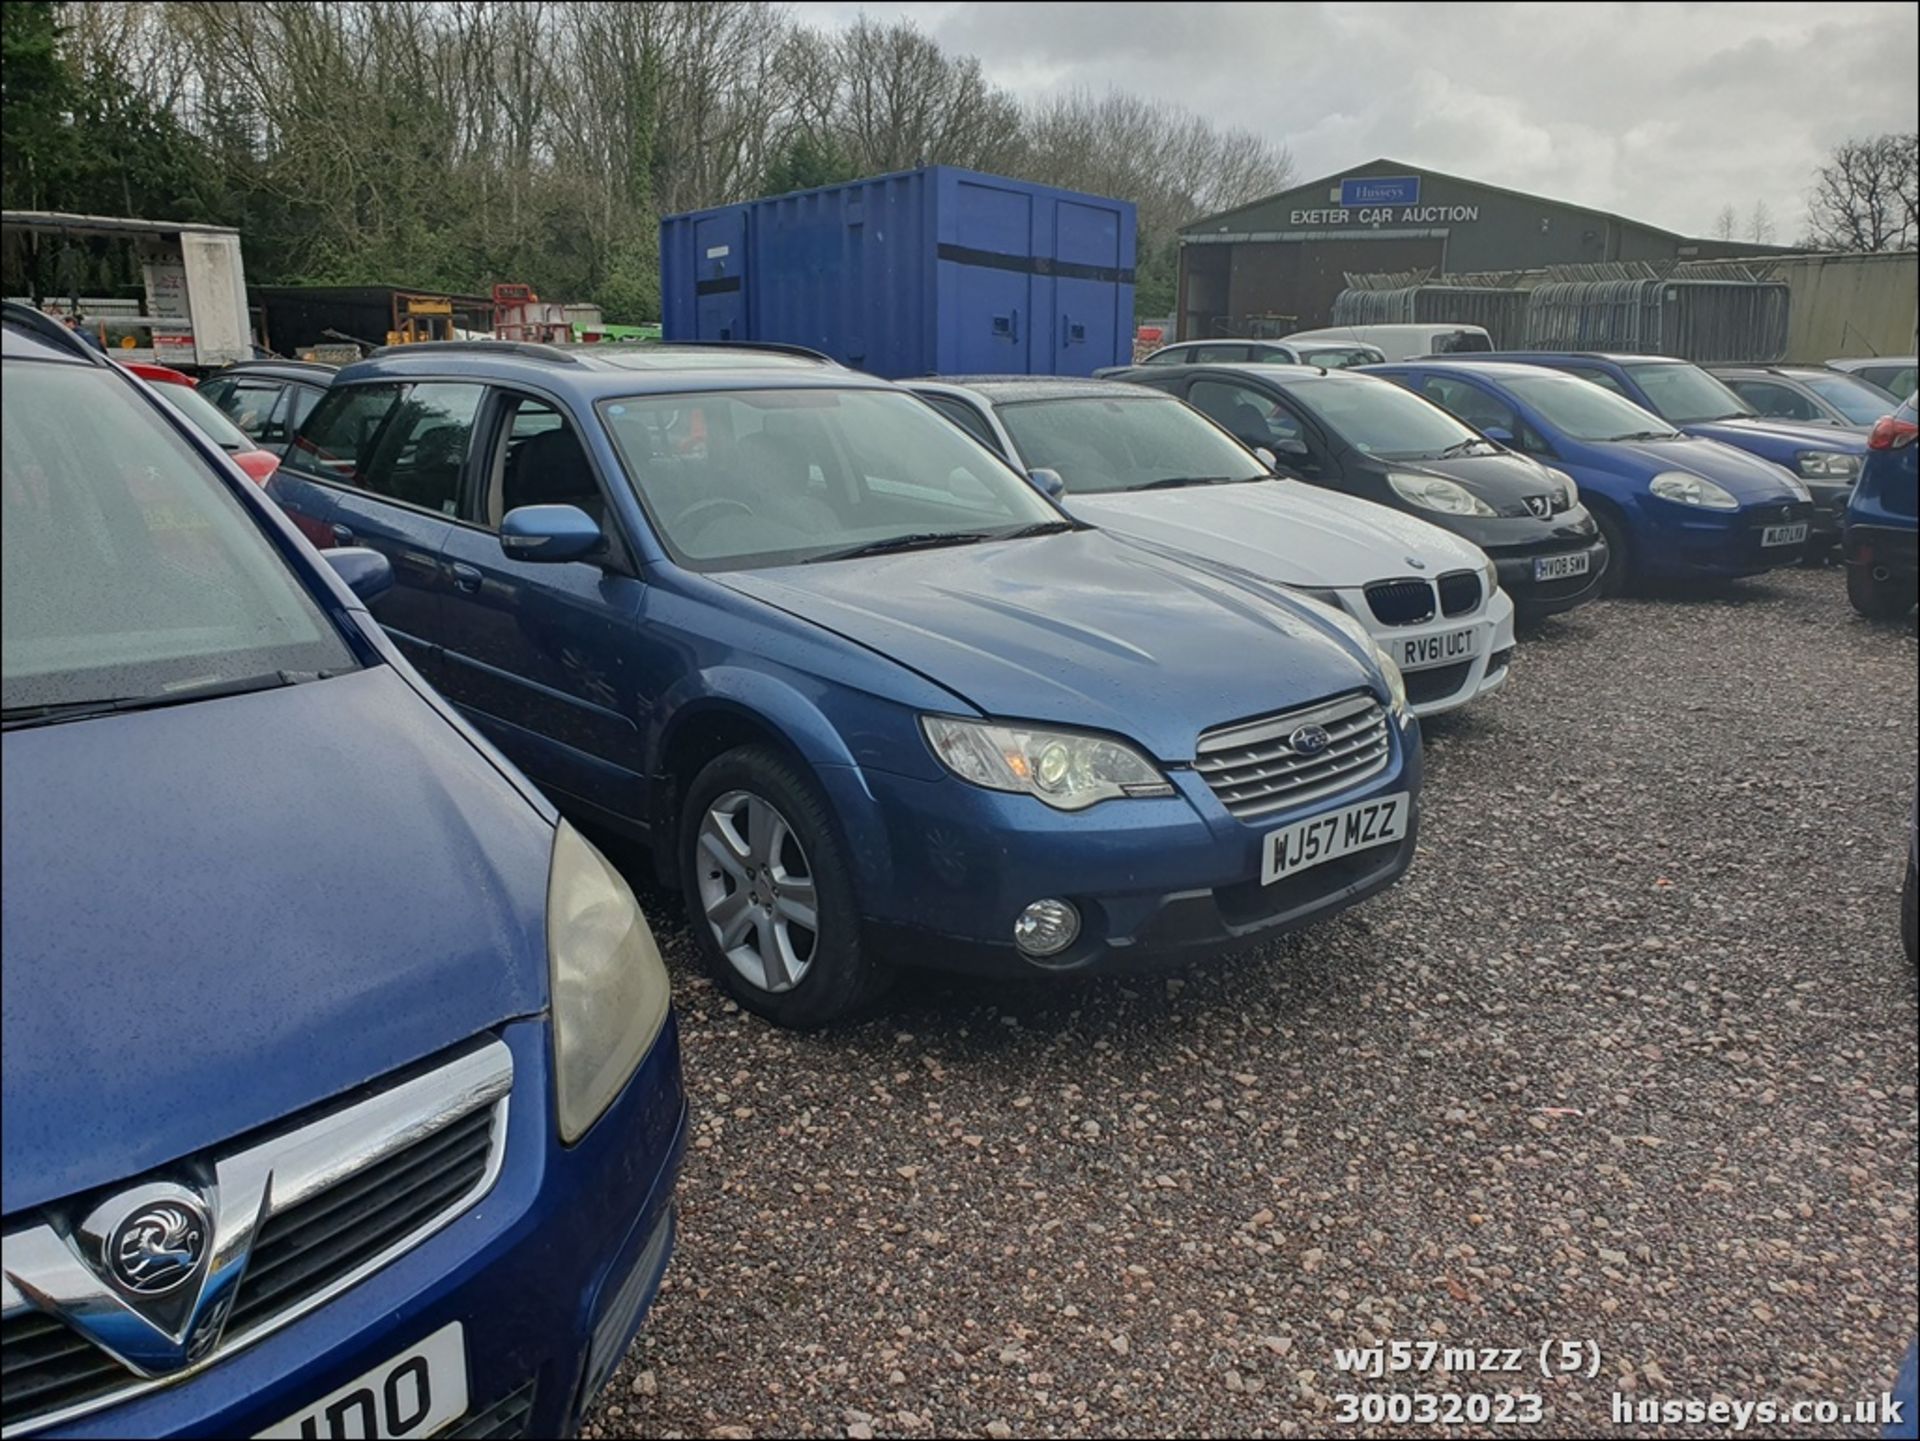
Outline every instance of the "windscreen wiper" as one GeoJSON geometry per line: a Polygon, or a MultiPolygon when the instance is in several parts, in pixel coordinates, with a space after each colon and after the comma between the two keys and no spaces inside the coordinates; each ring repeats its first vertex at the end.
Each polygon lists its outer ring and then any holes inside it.
{"type": "Polygon", "coordinates": [[[1064,519],[1057,519],[1033,523],[1011,531],[999,533],[994,539],[1019,539],[1068,531],[1075,531],[1089,528],[1078,522],[1064,519]]]}
{"type": "Polygon", "coordinates": [[[1610,441],[1627,441],[1658,440],[1680,438],[1678,431],[1644,431],[1610,437],[1610,441]]]}
{"type": "Polygon", "coordinates": [[[1155,480],[1135,488],[1139,490],[1152,490],[1216,484],[1233,482],[1234,476],[1175,476],[1155,480]]]}
{"type": "Polygon", "coordinates": [[[14,707],[0,711],[0,723],[6,730],[162,707],[255,692],[325,678],[333,672],[302,672],[279,670],[242,677],[218,679],[138,696],[14,707]]]}
{"type": "Polygon", "coordinates": [[[1494,445],[1492,441],[1479,437],[1471,437],[1445,448],[1434,459],[1446,459],[1467,454],[1475,447],[1483,445],[1494,445]]]}
{"type": "Polygon", "coordinates": [[[1002,538],[1002,533],[979,531],[943,531],[910,533],[829,552],[809,558],[808,563],[826,562],[926,549],[970,544],[1002,538]]]}

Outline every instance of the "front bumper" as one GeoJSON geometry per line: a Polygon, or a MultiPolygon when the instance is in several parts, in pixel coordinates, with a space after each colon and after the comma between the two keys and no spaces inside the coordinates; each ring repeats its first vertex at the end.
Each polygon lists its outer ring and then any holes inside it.
{"type": "Polygon", "coordinates": [[[1566,611],[1597,597],[1607,558],[1607,547],[1585,505],[1577,504],[1547,521],[1533,517],[1449,518],[1446,526],[1481,547],[1495,562],[1500,584],[1523,617],[1530,619],[1566,611]],[[1535,580],[1534,559],[1586,553],[1591,559],[1586,575],[1558,580],[1535,580]]]}
{"type": "Polygon", "coordinates": [[[589,1354],[609,1373],[649,1306],[671,1253],[673,1188],[685,1140],[687,1108],[680,1078],[677,1033],[672,1018],[609,1111],[573,1147],[561,1147],[551,1121],[551,1049],[544,1019],[510,1024],[501,1032],[515,1059],[506,1153],[495,1187],[450,1225],[317,1310],[195,1375],[60,1426],[31,1431],[34,1437],[253,1436],[392,1359],[454,1320],[464,1327],[469,1396],[468,1412],[443,1435],[572,1435],[590,1398],[589,1354]]]}
{"type": "Polygon", "coordinates": [[[1515,602],[1501,587],[1471,613],[1454,617],[1436,613],[1432,619],[1415,625],[1400,626],[1383,623],[1372,612],[1362,588],[1334,591],[1341,609],[1365,625],[1378,646],[1400,665],[1407,685],[1410,707],[1416,716],[1425,717],[1453,710],[1500,687],[1507,678],[1514,645],[1515,602]],[[1471,656],[1465,660],[1453,659],[1448,648],[1462,637],[1471,637],[1471,656]]]}
{"type": "Polygon", "coordinates": [[[1708,510],[1648,495],[1640,500],[1635,538],[1640,569],[1645,575],[1673,578],[1737,578],[1800,562],[1812,541],[1813,505],[1803,501],[1776,502],[1728,511],[1708,510]],[[1803,522],[1809,524],[1809,539],[1796,544],[1768,546],[1762,544],[1766,528],[1803,522]]]}
{"type": "Polygon", "coordinates": [[[1392,723],[1389,765],[1354,788],[1246,823],[1230,815],[1192,768],[1169,768],[1177,794],[1171,798],[1106,801],[1079,813],[1056,812],[1034,797],[983,790],[951,778],[927,781],[876,772],[843,772],[828,787],[855,785],[868,800],[867,823],[881,829],[851,838],[868,942],[888,963],[1011,976],[1099,972],[1158,967],[1256,942],[1331,914],[1391,884],[1410,865],[1416,843],[1421,761],[1418,723],[1409,718],[1392,723]],[[1265,835],[1273,830],[1347,805],[1401,791],[1414,797],[1414,823],[1401,841],[1362,850],[1265,887],[1259,882],[1265,835]],[[1083,922],[1080,936],[1067,951],[1038,965],[1012,945],[1013,921],[1033,900],[1059,896],[1074,902],[1083,922]]]}
{"type": "Polygon", "coordinates": [[[1839,541],[1844,525],[1846,511],[1854,489],[1854,482],[1803,481],[1812,496],[1813,510],[1810,520],[1809,550],[1825,551],[1839,541]]]}

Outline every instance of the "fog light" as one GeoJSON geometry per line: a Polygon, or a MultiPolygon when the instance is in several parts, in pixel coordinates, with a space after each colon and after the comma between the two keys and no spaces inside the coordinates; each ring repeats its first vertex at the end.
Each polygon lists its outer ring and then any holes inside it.
{"type": "Polygon", "coordinates": [[[1053,956],[1069,947],[1079,934],[1080,922],[1077,911],[1071,903],[1058,899],[1044,899],[1030,904],[1015,921],[1013,931],[1016,946],[1025,954],[1038,957],[1053,956]]]}

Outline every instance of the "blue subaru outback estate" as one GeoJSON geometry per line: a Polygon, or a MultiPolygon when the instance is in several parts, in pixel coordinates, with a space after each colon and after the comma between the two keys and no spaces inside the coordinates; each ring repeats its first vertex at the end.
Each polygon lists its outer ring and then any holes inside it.
{"type": "Polygon", "coordinates": [[[1230,947],[1322,916],[1393,882],[1413,856],[1420,748],[1398,673],[1355,622],[1270,586],[1153,555],[1072,520],[1009,465],[900,388],[790,348],[668,346],[603,349],[458,342],[396,349],[344,369],[295,439],[269,491],[310,534],[387,553],[397,582],[373,611],[431,680],[563,807],[651,841],[664,878],[682,887],[707,962],[744,1005],[784,1025],[818,1025],[870,999],[902,963],[1033,974],[1103,968],[1230,947]]]}
{"type": "Polygon", "coordinates": [[[356,598],[388,578],[380,557],[346,548],[327,566],[219,450],[155,395],[52,321],[8,305],[4,325],[4,666],[4,1149],[0,1300],[6,1437],[556,1435],[571,1431],[639,1325],[667,1262],[685,1111],[665,970],[627,885],[510,765],[427,689],[356,598]]]}

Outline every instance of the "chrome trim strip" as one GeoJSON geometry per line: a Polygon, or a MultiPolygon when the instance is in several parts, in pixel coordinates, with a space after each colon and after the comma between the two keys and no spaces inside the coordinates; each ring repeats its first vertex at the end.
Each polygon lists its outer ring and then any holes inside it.
{"type": "Polygon", "coordinates": [[[1263,768],[1275,762],[1286,762],[1281,769],[1295,769],[1334,754],[1343,746],[1385,730],[1385,718],[1383,714],[1356,716],[1324,728],[1328,734],[1328,747],[1311,755],[1298,754],[1286,743],[1271,747],[1249,748],[1196,761],[1195,768],[1212,783],[1239,771],[1263,768]]]}
{"type": "Polygon", "coordinates": [[[1203,733],[1197,745],[1197,754],[1250,747],[1266,740],[1279,738],[1304,725],[1343,719],[1380,704],[1369,691],[1358,691],[1301,709],[1238,723],[1203,733]]]}
{"type": "Polygon", "coordinates": [[[1391,758],[1391,750],[1380,755],[1370,767],[1364,770],[1341,773],[1328,782],[1285,795],[1271,804],[1232,811],[1236,818],[1244,821],[1291,808],[1355,787],[1385,769],[1391,758]]]}
{"type": "MultiPolygon", "coordinates": [[[[244,1269],[260,1227],[271,1218],[488,1105],[494,1107],[486,1169],[473,1187],[406,1235],[296,1304],[220,1341],[209,1354],[175,1371],[140,1379],[112,1392],[0,1427],[0,1439],[22,1436],[78,1418],[191,1377],[316,1309],[410,1250],[462,1214],[496,1183],[504,1158],[513,1067],[511,1050],[495,1037],[433,1070],[264,1142],[215,1159],[213,1195],[221,1200],[205,1279],[221,1281],[225,1306],[244,1291],[244,1269]]],[[[38,1311],[66,1322],[76,1334],[117,1358],[91,1328],[73,1323],[120,1308],[146,1325],[86,1263],[57,1204],[48,1219],[0,1237],[5,1274],[4,1315],[38,1311]]]]}

